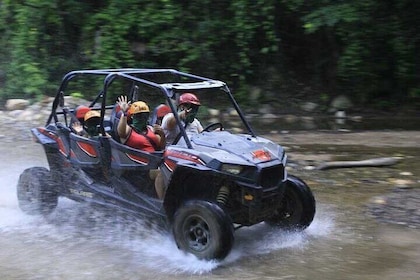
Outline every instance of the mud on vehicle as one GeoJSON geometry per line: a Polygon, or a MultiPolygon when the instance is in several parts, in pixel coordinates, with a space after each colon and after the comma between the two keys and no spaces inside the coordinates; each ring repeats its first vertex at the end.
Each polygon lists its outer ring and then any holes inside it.
{"type": "Polygon", "coordinates": [[[244,226],[251,226],[262,222],[288,230],[303,230],[311,224],[315,213],[315,201],[311,191],[304,181],[286,173],[286,155],[283,147],[255,134],[227,86],[224,82],[169,69],[101,69],[74,71],[65,75],[54,99],[51,112],[44,126],[31,129],[34,139],[43,146],[49,167],[33,167],[26,170],[20,176],[17,187],[18,202],[23,211],[30,214],[49,215],[56,207],[60,196],[144,215],[164,221],[172,233],[179,248],[202,259],[223,259],[229,254],[234,242],[234,232],[244,226]],[[115,131],[121,112],[115,102],[118,96],[125,93],[132,102],[139,100],[146,101],[151,108],[156,108],[150,118],[150,124],[156,123],[161,116],[161,112],[173,112],[180,130],[179,140],[163,150],[150,153],[131,148],[120,143],[115,131]],[[88,108],[100,112],[100,123],[97,128],[102,136],[87,139],[72,132],[72,123],[78,121],[79,107],[67,105],[68,95],[90,96],[88,108]],[[176,101],[183,92],[195,93],[201,101],[199,118],[210,122],[202,133],[188,135],[177,113],[176,101]],[[163,200],[156,196],[153,172],[161,172],[167,189],[163,200]]]}

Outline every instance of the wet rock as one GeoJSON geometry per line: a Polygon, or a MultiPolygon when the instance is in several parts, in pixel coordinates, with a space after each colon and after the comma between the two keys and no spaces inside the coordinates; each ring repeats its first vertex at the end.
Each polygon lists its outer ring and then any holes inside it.
{"type": "Polygon", "coordinates": [[[379,197],[374,197],[376,198],[372,199],[371,203],[378,205],[386,205],[387,203],[386,199],[383,197],[381,196],[377,196],[379,197]]]}
{"type": "Polygon", "coordinates": [[[305,166],[304,169],[305,170],[309,170],[309,171],[317,169],[316,168],[316,167],[312,165],[307,165],[309,166],[305,166]]]}
{"type": "Polygon", "coordinates": [[[399,187],[404,186],[406,186],[411,185],[415,183],[413,180],[400,179],[396,178],[389,178],[388,181],[393,184],[399,187]]]}

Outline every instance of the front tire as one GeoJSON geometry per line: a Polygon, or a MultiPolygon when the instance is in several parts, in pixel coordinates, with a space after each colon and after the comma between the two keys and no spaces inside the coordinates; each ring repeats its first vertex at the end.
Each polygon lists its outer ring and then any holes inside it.
{"type": "Polygon", "coordinates": [[[193,254],[199,258],[208,260],[215,259],[222,259],[226,257],[232,248],[234,240],[234,232],[233,225],[230,218],[217,204],[206,201],[193,200],[187,202],[176,211],[174,218],[173,231],[174,237],[179,249],[193,254]]]}
{"type": "Polygon", "coordinates": [[[19,178],[17,186],[17,194],[19,206],[23,212],[32,215],[48,215],[55,209],[58,203],[58,194],[56,190],[54,190],[50,173],[48,169],[41,167],[32,167],[23,171],[19,178]]]}
{"type": "Polygon", "coordinates": [[[312,192],[303,180],[295,176],[288,176],[283,197],[279,207],[275,210],[273,215],[266,219],[267,223],[274,226],[278,226],[287,230],[302,230],[309,226],[313,220],[315,213],[315,200],[312,192]]]}

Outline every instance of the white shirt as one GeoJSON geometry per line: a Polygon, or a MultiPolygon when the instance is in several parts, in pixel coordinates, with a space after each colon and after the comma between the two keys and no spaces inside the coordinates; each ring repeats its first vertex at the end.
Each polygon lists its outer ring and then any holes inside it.
{"type": "MultiPolygon", "coordinates": [[[[175,125],[175,128],[171,130],[169,129],[168,129],[167,125],[169,118],[173,117],[173,113],[168,113],[170,114],[165,115],[162,121],[162,122],[161,126],[165,134],[166,138],[166,145],[171,145],[177,136],[180,132],[178,125],[175,125]]],[[[186,127],[185,129],[187,134],[193,134],[201,132],[203,130],[203,126],[202,125],[198,119],[194,118],[193,122],[189,123],[186,127]]],[[[185,126],[184,122],[182,121],[181,121],[183,126],[185,126]]]]}

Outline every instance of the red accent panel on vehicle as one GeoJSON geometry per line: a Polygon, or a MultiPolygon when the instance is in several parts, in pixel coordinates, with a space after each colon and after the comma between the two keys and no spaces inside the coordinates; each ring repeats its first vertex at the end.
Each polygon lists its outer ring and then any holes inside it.
{"type": "Polygon", "coordinates": [[[63,142],[61,138],[52,132],[49,131],[43,128],[38,128],[38,132],[39,131],[46,136],[56,141],[58,145],[60,153],[65,156],[67,157],[67,151],[63,142]]]}
{"type": "Polygon", "coordinates": [[[170,159],[166,158],[165,157],[164,164],[171,172],[176,168],[176,162],[170,159]]]}
{"type": "Polygon", "coordinates": [[[181,159],[194,162],[195,163],[202,165],[206,165],[205,164],[200,158],[196,156],[183,151],[167,150],[164,154],[165,158],[168,157],[172,157],[181,159]]]}
{"type": "Polygon", "coordinates": [[[96,158],[97,156],[96,150],[95,149],[91,144],[83,142],[77,142],[77,144],[81,150],[91,157],[92,157],[96,158]]]}
{"type": "Polygon", "coordinates": [[[131,159],[133,161],[141,164],[146,165],[149,163],[149,159],[142,157],[141,157],[137,155],[127,154],[126,152],[127,157],[131,159]]]}
{"type": "Polygon", "coordinates": [[[67,156],[67,152],[65,147],[61,138],[57,137],[56,140],[58,144],[59,148],[59,151],[65,156],[67,156]]]}

